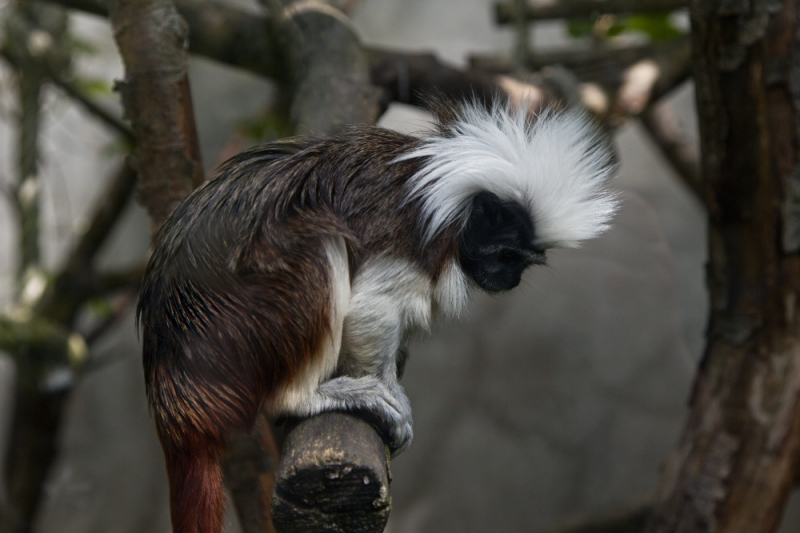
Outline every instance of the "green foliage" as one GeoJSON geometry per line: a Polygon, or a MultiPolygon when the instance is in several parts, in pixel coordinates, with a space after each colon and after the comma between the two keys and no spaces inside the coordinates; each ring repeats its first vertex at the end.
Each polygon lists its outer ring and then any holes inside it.
{"type": "Polygon", "coordinates": [[[97,318],[104,319],[111,318],[114,314],[114,309],[110,302],[106,299],[100,298],[94,298],[86,301],[86,310],[91,314],[97,318]]]}
{"type": "Polygon", "coordinates": [[[635,34],[644,35],[651,41],[662,41],[674,39],[681,36],[684,32],[675,25],[669,12],[650,14],[634,14],[626,16],[603,15],[595,17],[570,20],[567,26],[569,35],[575,38],[580,38],[592,36],[599,39],[604,40],[627,34],[635,34]]]}
{"type": "Polygon", "coordinates": [[[84,95],[90,97],[97,97],[112,95],[112,83],[108,80],[93,78],[86,78],[76,77],[73,82],[77,89],[84,95]]]}

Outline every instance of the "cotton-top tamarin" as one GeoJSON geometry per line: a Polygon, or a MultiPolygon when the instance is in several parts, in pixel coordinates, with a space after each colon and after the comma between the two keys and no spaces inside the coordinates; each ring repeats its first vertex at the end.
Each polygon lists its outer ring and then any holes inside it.
{"type": "Polygon", "coordinates": [[[354,126],[331,138],[282,141],[247,150],[223,164],[212,179],[185,198],[157,234],[138,305],[147,393],[166,459],[174,533],[220,533],[224,503],[220,458],[230,431],[250,428],[260,408],[273,416],[308,416],[328,410],[369,412],[394,454],[408,447],[413,436],[410,404],[398,377],[408,332],[428,328],[435,316],[457,316],[474,287],[493,293],[513,289],[528,266],[544,263],[547,248],[573,246],[604,231],[616,208],[615,197],[604,188],[612,168],[610,150],[581,112],[543,112],[536,116],[504,107],[465,103],[447,107],[434,134],[420,138],[376,127],[354,126]]]}

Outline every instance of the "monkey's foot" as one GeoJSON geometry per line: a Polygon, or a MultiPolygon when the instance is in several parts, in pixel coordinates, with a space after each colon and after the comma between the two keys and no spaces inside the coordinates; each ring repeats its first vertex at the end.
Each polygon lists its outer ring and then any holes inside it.
{"type": "Polygon", "coordinates": [[[402,386],[398,384],[389,385],[372,376],[357,377],[342,376],[319,385],[318,393],[326,406],[319,411],[334,410],[355,411],[363,414],[382,434],[390,449],[393,456],[408,448],[413,438],[413,433],[410,403],[402,386]]]}

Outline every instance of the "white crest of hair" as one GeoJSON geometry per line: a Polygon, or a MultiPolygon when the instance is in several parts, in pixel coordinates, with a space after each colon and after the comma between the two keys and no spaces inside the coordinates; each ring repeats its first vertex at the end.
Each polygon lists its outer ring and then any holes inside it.
{"type": "Polygon", "coordinates": [[[579,111],[542,111],[534,122],[527,120],[525,109],[514,110],[502,104],[488,109],[477,102],[463,105],[456,121],[445,126],[446,131],[423,140],[418,148],[398,159],[427,158],[425,165],[409,182],[408,200],[421,199],[425,226],[424,236],[426,243],[450,223],[464,223],[468,217],[471,197],[482,191],[488,191],[503,199],[517,201],[530,211],[539,246],[574,247],[581,241],[595,237],[606,229],[617,207],[615,195],[604,188],[613,170],[610,151],[584,113],[579,111]]]}

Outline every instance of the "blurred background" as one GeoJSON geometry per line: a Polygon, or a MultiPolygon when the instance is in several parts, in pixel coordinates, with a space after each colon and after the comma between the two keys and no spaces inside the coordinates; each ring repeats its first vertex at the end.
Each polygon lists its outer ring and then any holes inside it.
{"type": "MultiPolygon", "coordinates": [[[[704,209],[637,120],[623,120],[613,133],[620,163],[615,183],[623,204],[610,232],[578,249],[552,252],[548,267],[528,271],[521,287],[509,295],[476,298],[464,317],[414,342],[404,381],[414,409],[415,439],[412,449],[393,461],[391,533],[548,531],[602,515],[629,512],[653,501],[664,459],[675,447],[685,416],[695,366],[702,355],[708,307],[704,276],[707,241],[704,209]]],[[[170,531],[162,455],[146,407],[130,292],[122,291],[93,299],[78,317],[78,326],[89,333],[88,368],[78,377],[53,371],[48,384],[69,389],[55,462],[48,472],[34,531],[42,533],[121,533],[170,531]]],[[[43,88],[38,155],[39,230],[41,277],[57,271],[75,245],[127,149],[117,134],[58,88],[43,88]]],[[[452,65],[467,68],[471,58],[511,53],[518,39],[512,26],[498,27],[489,0],[363,0],[349,14],[364,43],[403,51],[430,51],[452,65]]],[[[204,164],[208,170],[264,134],[262,118],[276,91],[267,79],[192,56],[190,76],[204,164]]],[[[73,81],[113,116],[122,117],[119,99],[110,87],[124,72],[106,19],[70,10],[73,81]]],[[[146,258],[150,227],[145,211],[130,201],[98,257],[98,268],[112,272],[136,271],[146,258]]],[[[20,219],[12,201],[0,194],[0,308],[10,312],[19,302],[23,291],[36,289],[18,270],[22,255],[20,219]]],[[[0,67],[0,185],[8,192],[19,174],[20,108],[15,71],[5,62],[0,67]]],[[[560,21],[538,23],[529,36],[532,50],[586,49],[588,36],[560,21]]],[[[671,91],[663,104],[691,145],[697,146],[693,86],[687,81],[671,91]]],[[[6,453],[12,422],[13,395],[19,372],[9,357],[0,357],[0,451],[6,453]]],[[[407,132],[424,132],[430,123],[425,111],[393,103],[379,124],[407,132]]],[[[800,531],[800,501],[787,514],[782,532],[800,531]]],[[[678,9],[667,18],[678,33],[688,31],[687,14],[678,9]]],[[[255,1],[236,0],[235,8],[255,13],[261,10],[255,1]]],[[[227,514],[228,532],[239,531],[234,514],[227,514]]],[[[649,35],[631,32],[628,38],[647,41],[649,35]]]]}

